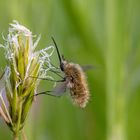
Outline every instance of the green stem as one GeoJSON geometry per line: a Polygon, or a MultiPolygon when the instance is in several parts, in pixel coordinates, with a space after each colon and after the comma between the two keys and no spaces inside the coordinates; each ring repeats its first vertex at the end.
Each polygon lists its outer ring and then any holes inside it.
{"type": "Polygon", "coordinates": [[[17,121],[15,134],[17,137],[19,134],[21,122],[21,118],[22,110],[22,101],[19,101],[19,105],[16,106],[19,106],[18,111],[18,119],[17,121]]]}
{"type": "Polygon", "coordinates": [[[107,136],[107,140],[126,140],[126,132],[125,115],[126,111],[125,107],[126,103],[125,95],[126,93],[126,89],[124,88],[126,83],[125,78],[125,55],[126,51],[124,43],[124,26],[125,22],[120,18],[125,16],[121,15],[124,7],[120,7],[120,5],[119,1],[106,0],[106,17],[107,37],[107,54],[106,58],[107,68],[107,123],[108,127],[107,136]]]}
{"type": "Polygon", "coordinates": [[[13,134],[13,140],[19,140],[19,137],[15,134],[13,134]]]}
{"type": "Polygon", "coordinates": [[[23,140],[27,140],[27,138],[24,130],[22,130],[22,136],[23,140]]]}
{"type": "Polygon", "coordinates": [[[18,116],[18,120],[17,127],[19,131],[20,128],[21,117],[22,109],[22,102],[20,101],[19,109],[18,116]]]}

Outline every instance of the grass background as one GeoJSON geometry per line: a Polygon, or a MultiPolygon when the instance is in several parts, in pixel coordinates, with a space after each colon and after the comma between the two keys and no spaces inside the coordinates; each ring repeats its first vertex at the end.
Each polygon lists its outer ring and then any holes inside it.
{"type": "MultiPolygon", "coordinates": [[[[52,43],[51,36],[53,36],[57,42],[61,51],[69,61],[75,62],[82,65],[89,64],[95,65],[96,69],[87,72],[90,91],[92,96],[90,102],[86,108],[82,110],[72,105],[70,99],[66,96],[59,99],[46,96],[40,96],[34,103],[27,120],[25,130],[29,140],[140,140],[140,120],[139,122],[140,114],[140,56],[140,1],[138,0],[73,0],[69,1],[63,0],[21,0],[0,0],[0,33],[6,36],[9,25],[13,19],[17,20],[22,24],[26,26],[35,34],[41,34],[42,36],[37,49],[44,48],[52,43]]],[[[11,133],[0,118],[0,139],[11,140],[11,133]]],[[[0,54],[1,58],[0,63],[0,67],[4,68],[6,63],[4,59],[3,49],[0,49],[0,54]]],[[[40,90],[48,90],[49,87],[48,82],[43,82],[41,86],[40,90]]],[[[4,43],[1,34],[0,43],[4,43]]],[[[57,58],[55,55],[54,60],[57,64],[57,58]]]]}

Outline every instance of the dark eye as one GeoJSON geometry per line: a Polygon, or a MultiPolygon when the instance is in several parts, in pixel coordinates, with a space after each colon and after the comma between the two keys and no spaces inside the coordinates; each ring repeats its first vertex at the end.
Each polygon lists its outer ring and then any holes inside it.
{"type": "Polygon", "coordinates": [[[61,62],[60,67],[61,71],[64,71],[64,64],[62,63],[61,62]]]}

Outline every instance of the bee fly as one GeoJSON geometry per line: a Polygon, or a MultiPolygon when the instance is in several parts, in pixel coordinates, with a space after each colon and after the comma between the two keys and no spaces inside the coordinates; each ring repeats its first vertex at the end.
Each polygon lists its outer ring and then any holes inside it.
{"type": "MultiPolygon", "coordinates": [[[[55,90],[51,91],[41,92],[42,93],[35,94],[35,96],[41,94],[48,94],[52,96],[59,96],[63,95],[64,91],[65,93],[66,89],[68,89],[70,90],[70,94],[73,100],[74,104],[82,108],[84,108],[88,102],[90,97],[89,91],[86,78],[84,71],[80,65],[78,64],[73,63],[69,62],[64,59],[64,56],[61,56],[56,43],[53,37],[52,38],[53,42],[55,46],[58,56],[60,64],[60,68],[63,73],[64,73],[65,77],[61,80],[57,81],[62,83],[60,84],[53,89],[55,90]],[[50,92],[51,94],[47,93],[50,92]]],[[[43,78],[43,80],[48,80],[44,78],[43,78]]]]}

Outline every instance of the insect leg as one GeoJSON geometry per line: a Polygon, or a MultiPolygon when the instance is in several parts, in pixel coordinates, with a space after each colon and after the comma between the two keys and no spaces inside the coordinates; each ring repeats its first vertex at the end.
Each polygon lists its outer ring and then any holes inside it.
{"type": "MultiPolygon", "coordinates": [[[[52,69],[48,70],[54,73],[58,76],[62,78],[63,80],[63,78],[60,74],[59,75],[60,71],[56,71],[52,69]]],[[[45,67],[50,68],[48,66],[45,67]]],[[[53,67],[57,69],[55,66],[53,67]]],[[[52,65],[52,64],[51,63],[51,65],[52,65]]]]}
{"type": "Polygon", "coordinates": [[[29,76],[29,77],[38,79],[51,81],[54,82],[64,82],[65,80],[65,78],[64,78],[61,80],[55,80],[47,78],[43,78],[39,77],[29,76]]]}
{"type": "Polygon", "coordinates": [[[35,94],[34,96],[37,96],[43,94],[57,97],[61,97],[66,91],[67,85],[66,79],[65,81],[60,83],[51,91],[46,91],[35,94]]]}
{"type": "Polygon", "coordinates": [[[43,95],[47,95],[55,97],[60,97],[62,95],[55,95],[50,93],[52,92],[53,94],[53,91],[43,91],[45,92],[41,92],[34,95],[34,96],[43,95]]]}
{"type": "Polygon", "coordinates": [[[55,65],[50,62],[51,65],[55,68],[59,70],[60,70],[60,68],[55,66],[55,65]]]}
{"type": "Polygon", "coordinates": [[[62,76],[57,72],[53,70],[49,70],[58,76],[63,79],[63,76],[62,76]]]}
{"type": "Polygon", "coordinates": [[[46,67],[58,73],[62,72],[60,70],[60,68],[58,68],[52,64],[50,64],[54,66],[51,68],[49,66],[45,65],[46,67]],[[56,70],[53,70],[54,67],[56,70]]]}

